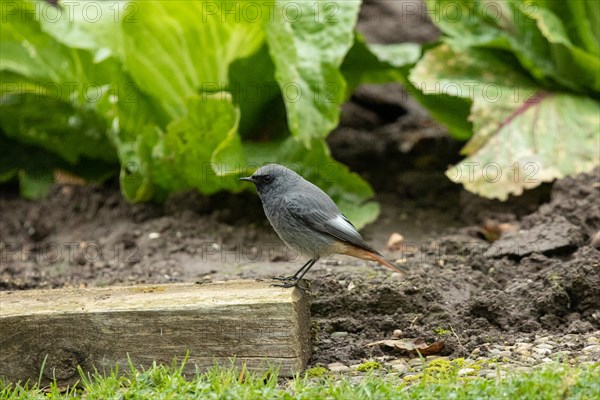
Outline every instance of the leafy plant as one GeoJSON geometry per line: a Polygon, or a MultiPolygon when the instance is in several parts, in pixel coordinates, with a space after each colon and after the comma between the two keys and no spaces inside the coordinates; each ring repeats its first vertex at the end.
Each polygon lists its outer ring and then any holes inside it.
{"type": "Polygon", "coordinates": [[[598,99],[600,95],[600,9],[595,1],[514,0],[500,1],[476,0],[426,0],[434,21],[445,35],[439,44],[427,50],[422,58],[410,72],[410,83],[421,92],[417,97],[457,138],[470,140],[462,151],[467,157],[447,171],[448,178],[463,184],[466,189],[486,197],[505,199],[511,194],[518,195],[524,190],[566,175],[589,171],[599,164],[600,106],[598,99]],[[457,108],[469,114],[470,127],[443,110],[457,108]]]}
{"type": "MultiPolygon", "coordinates": [[[[356,51],[371,54],[366,44],[356,44],[354,28],[360,5],[359,1],[248,3],[237,1],[205,1],[59,2],[56,6],[40,0],[18,0],[3,4],[0,49],[2,136],[14,144],[8,152],[30,145],[43,152],[45,175],[55,167],[79,174],[85,164],[88,179],[106,178],[107,165],[120,166],[121,192],[131,201],[161,200],[171,192],[192,188],[208,195],[223,190],[238,192],[246,188],[237,178],[266,161],[290,164],[329,192],[358,227],[374,220],[379,210],[369,184],[332,159],[324,139],[339,121],[340,107],[356,84],[376,79],[365,71],[376,66],[379,70],[377,79],[394,74],[392,66],[372,57],[368,65],[344,69],[344,60],[356,51]]],[[[3,161],[1,179],[6,180],[19,176],[23,195],[40,195],[51,180],[38,181],[33,170],[39,163],[23,163],[19,156],[3,161]]],[[[394,54],[403,53],[406,63],[417,61],[414,46],[398,46],[394,54]]]]}
{"type": "Polygon", "coordinates": [[[401,81],[458,140],[469,140],[463,151],[467,158],[447,171],[449,178],[484,196],[503,199],[548,180],[592,169],[598,162],[600,72],[599,35],[600,9],[588,1],[564,2],[545,0],[427,0],[427,5],[445,37],[438,43],[421,49],[417,44],[369,45],[354,30],[360,1],[300,2],[181,1],[67,2],[55,5],[39,0],[16,0],[2,4],[0,35],[1,120],[0,128],[3,156],[0,160],[0,181],[19,178],[23,196],[42,196],[52,181],[52,171],[59,168],[91,180],[102,180],[119,169],[122,193],[131,201],[161,200],[174,190],[195,189],[207,195],[223,190],[237,192],[246,189],[236,178],[265,162],[286,163],[328,191],[358,228],[374,220],[379,213],[370,185],[332,158],[324,138],[339,122],[340,106],[359,83],[401,81]]]}

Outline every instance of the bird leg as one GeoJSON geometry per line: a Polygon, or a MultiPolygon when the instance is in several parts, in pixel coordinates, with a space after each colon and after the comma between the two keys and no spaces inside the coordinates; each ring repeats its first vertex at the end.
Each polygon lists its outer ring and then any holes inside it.
{"type": "Polygon", "coordinates": [[[295,281],[298,279],[297,277],[313,260],[314,259],[309,259],[294,275],[289,276],[285,277],[285,276],[274,277],[272,278],[273,280],[286,281],[295,281]]]}
{"type": "Polygon", "coordinates": [[[297,286],[299,282],[303,277],[311,268],[315,264],[318,259],[310,259],[307,263],[302,266],[295,274],[289,277],[279,277],[273,279],[284,281],[287,283],[277,284],[273,284],[270,286],[277,287],[288,288],[292,287],[297,286]]]}

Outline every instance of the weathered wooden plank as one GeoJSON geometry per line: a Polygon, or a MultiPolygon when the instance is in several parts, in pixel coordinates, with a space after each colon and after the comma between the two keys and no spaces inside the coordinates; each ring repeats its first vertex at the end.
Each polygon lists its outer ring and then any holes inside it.
{"type": "Polygon", "coordinates": [[[124,371],[128,355],[135,365],[147,367],[154,361],[171,364],[173,357],[182,358],[189,350],[189,359],[186,372],[193,372],[196,365],[202,368],[212,366],[215,361],[229,366],[232,356],[238,365],[245,361],[249,370],[260,370],[272,365],[280,366],[282,375],[292,375],[305,367],[310,351],[309,305],[306,293],[299,289],[285,289],[270,287],[268,282],[244,281],[233,281],[207,284],[177,284],[144,286],[0,292],[0,376],[8,381],[27,380],[37,381],[43,360],[47,357],[43,376],[47,383],[54,377],[62,384],[74,382],[78,377],[76,369],[78,364],[86,371],[109,371],[118,361],[124,371]]]}

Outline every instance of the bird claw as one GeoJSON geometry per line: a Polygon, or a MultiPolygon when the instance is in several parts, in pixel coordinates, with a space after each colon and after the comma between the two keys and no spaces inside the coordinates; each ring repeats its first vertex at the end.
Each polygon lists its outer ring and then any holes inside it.
{"type": "Polygon", "coordinates": [[[297,281],[297,278],[293,276],[286,276],[288,277],[282,276],[278,276],[280,277],[275,277],[271,278],[274,280],[283,281],[297,281]]]}
{"type": "Polygon", "coordinates": [[[297,281],[294,282],[278,284],[271,284],[270,287],[290,288],[295,287],[296,287],[298,283],[297,281]]]}

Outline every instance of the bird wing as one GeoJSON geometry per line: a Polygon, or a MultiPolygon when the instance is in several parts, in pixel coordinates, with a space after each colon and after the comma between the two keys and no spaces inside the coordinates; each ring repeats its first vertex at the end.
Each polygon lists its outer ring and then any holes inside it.
{"type": "Polygon", "coordinates": [[[343,242],[345,242],[377,254],[380,254],[364,242],[362,237],[351,222],[341,213],[333,201],[323,191],[318,195],[309,192],[307,193],[297,193],[287,198],[285,202],[285,206],[290,215],[318,232],[331,236],[343,242]]]}

